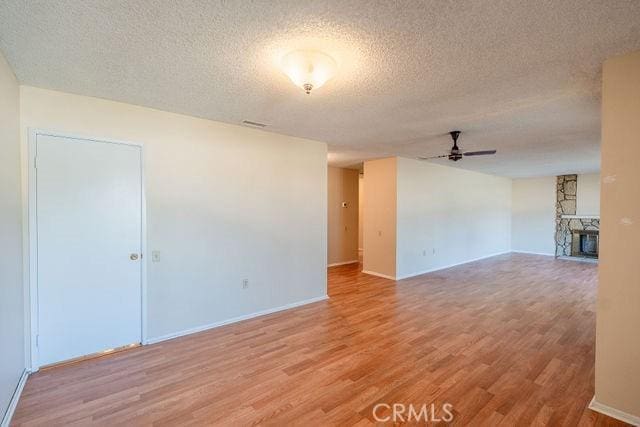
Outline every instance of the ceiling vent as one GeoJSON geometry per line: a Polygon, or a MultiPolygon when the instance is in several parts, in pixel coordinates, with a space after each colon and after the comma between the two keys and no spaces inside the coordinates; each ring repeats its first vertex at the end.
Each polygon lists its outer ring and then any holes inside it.
{"type": "Polygon", "coordinates": [[[266,124],[261,123],[247,120],[243,120],[242,123],[245,125],[258,128],[263,128],[267,126],[266,124]]]}

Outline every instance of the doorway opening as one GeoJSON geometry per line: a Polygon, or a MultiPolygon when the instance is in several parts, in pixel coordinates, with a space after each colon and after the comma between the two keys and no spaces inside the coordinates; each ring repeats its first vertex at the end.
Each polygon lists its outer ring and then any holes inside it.
{"type": "Polygon", "coordinates": [[[327,189],[328,195],[327,218],[328,223],[327,230],[327,267],[334,267],[354,264],[358,264],[361,258],[362,226],[361,192],[362,182],[359,168],[345,168],[328,166],[327,189]]]}

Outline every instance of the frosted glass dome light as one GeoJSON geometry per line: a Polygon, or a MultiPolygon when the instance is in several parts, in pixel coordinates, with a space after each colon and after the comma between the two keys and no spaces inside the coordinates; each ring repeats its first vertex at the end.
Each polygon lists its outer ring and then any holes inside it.
{"type": "Polygon", "coordinates": [[[314,89],[319,88],[335,75],[337,65],[334,59],[322,52],[306,50],[292,51],[282,58],[282,66],[285,73],[295,85],[301,87],[308,95],[314,89]]]}

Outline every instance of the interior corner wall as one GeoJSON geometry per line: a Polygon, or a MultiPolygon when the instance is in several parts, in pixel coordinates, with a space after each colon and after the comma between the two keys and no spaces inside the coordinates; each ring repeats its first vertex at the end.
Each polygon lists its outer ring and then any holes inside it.
{"type": "Polygon", "coordinates": [[[358,224],[359,208],[358,204],[359,184],[359,174],[357,170],[334,167],[328,167],[328,213],[328,244],[328,266],[358,261],[358,224]]]}
{"type": "Polygon", "coordinates": [[[597,307],[595,383],[595,402],[636,417],[640,421],[640,341],[638,333],[640,322],[640,264],[638,255],[640,251],[640,171],[637,164],[640,153],[640,119],[640,51],[607,60],[603,66],[601,171],[602,179],[601,200],[599,277],[597,307]]]}
{"type": "Polygon", "coordinates": [[[216,325],[232,319],[326,297],[327,235],[327,145],[323,143],[95,98],[21,86],[21,128],[23,144],[27,144],[28,127],[89,137],[144,143],[144,172],[147,214],[147,249],[162,252],[161,262],[147,264],[147,313],[148,339],[156,340],[216,325]],[[242,280],[249,279],[249,289],[243,289],[242,280]]]}
{"type": "Polygon", "coordinates": [[[512,190],[512,240],[511,247],[513,251],[549,255],[553,256],[555,252],[556,204],[556,176],[537,178],[514,179],[512,190]]]}
{"type": "Polygon", "coordinates": [[[397,158],[388,158],[368,161],[364,162],[364,199],[363,222],[363,271],[391,278],[396,278],[396,223],[397,207],[396,198],[397,166],[397,158]]]}
{"type": "Polygon", "coordinates": [[[508,252],[511,246],[511,179],[405,158],[397,158],[397,278],[407,277],[482,258],[508,252]]]}
{"type": "Polygon", "coordinates": [[[22,218],[19,123],[19,88],[17,80],[12,70],[0,52],[0,267],[0,420],[3,418],[25,368],[25,357],[24,298],[22,259],[22,218]]]}
{"type": "Polygon", "coordinates": [[[358,204],[358,249],[359,251],[363,249],[363,230],[364,218],[363,214],[364,210],[364,179],[363,174],[359,174],[359,186],[358,193],[359,197],[358,204]]]}

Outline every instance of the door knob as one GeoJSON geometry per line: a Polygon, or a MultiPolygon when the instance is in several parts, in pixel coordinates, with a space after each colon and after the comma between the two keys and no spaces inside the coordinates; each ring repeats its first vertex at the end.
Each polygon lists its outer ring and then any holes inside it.
{"type": "Polygon", "coordinates": [[[138,259],[139,256],[137,255],[139,254],[133,253],[131,254],[130,255],[130,260],[134,260],[134,261],[138,259]]]}

